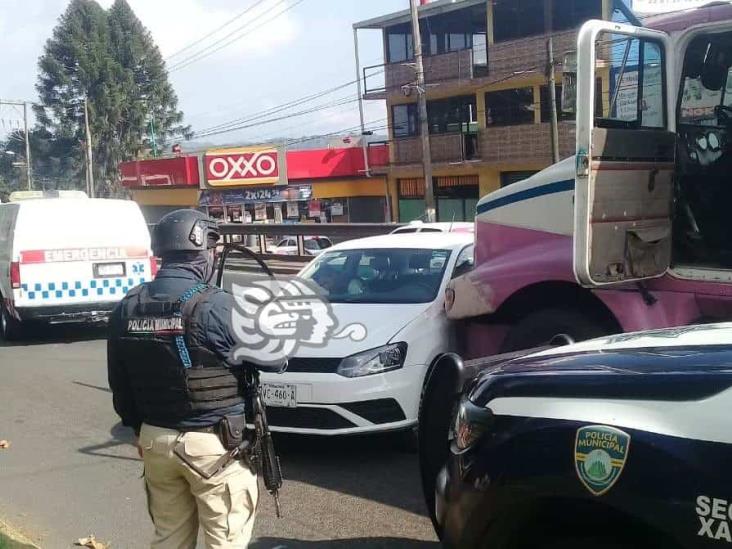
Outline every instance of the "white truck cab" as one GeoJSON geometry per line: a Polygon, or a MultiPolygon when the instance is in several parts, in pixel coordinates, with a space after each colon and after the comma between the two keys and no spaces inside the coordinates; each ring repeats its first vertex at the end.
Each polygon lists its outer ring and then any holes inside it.
{"type": "Polygon", "coordinates": [[[729,176],[732,160],[732,25],[728,5],[688,11],[686,25],[659,25],[655,28],[637,27],[596,20],[583,25],[578,38],[577,73],[577,131],[575,164],[574,269],[578,282],[590,288],[663,276],[672,266],[676,277],[699,280],[732,281],[732,224],[727,213],[732,196],[729,176]],[[597,81],[603,82],[601,99],[596,103],[597,81]],[[603,116],[598,116],[595,105],[602,104],[603,116]]]}

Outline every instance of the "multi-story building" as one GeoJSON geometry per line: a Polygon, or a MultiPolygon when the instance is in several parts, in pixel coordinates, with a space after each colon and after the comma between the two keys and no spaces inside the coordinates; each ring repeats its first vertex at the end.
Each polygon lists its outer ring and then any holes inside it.
{"type": "MultiPolygon", "coordinates": [[[[566,53],[575,49],[578,28],[588,19],[610,19],[621,0],[435,0],[419,7],[435,194],[439,220],[471,220],[479,197],[552,164],[547,42],[551,33],[555,62],[560,63],[566,53]]],[[[386,166],[372,168],[387,173],[395,219],[406,221],[418,218],[424,213],[424,185],[420,131],[411,22],[409,9],[358,23],[354,27],[357,38],[366,28],[382,31],[385,65],[359,67],[364,99],[386,101],[389,133],[390,163],[386,166]]],[[[559,158],[574,154],[574,117],[558,110],[559,158]]],[[[557,102],[561,96],[561,66],[556,66],[557,102]]]]}

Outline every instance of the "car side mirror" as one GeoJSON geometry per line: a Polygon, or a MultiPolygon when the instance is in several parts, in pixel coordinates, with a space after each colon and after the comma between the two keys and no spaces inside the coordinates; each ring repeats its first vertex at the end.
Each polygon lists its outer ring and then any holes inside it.
{"type": "Polygon", "coordinates": [[[562,79],[561,110],[564,113],[576,113],[577,89],[577,51],[566,52],[563,60],[562,79]]]}

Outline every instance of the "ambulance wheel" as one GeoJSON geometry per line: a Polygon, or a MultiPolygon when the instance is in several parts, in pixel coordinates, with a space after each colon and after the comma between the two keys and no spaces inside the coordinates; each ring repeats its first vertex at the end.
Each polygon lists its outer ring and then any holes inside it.
{"type": "Polygon", "coordinates": [[[576,311],[560,309],[544,309],[527,315],[510,328],[501,348],[502,353],[510,352],[548,345],[556,338],[564,336],[572,341],[580,341],[608,334],[609,330],[594,319],[576,311]]]}
{"type": "Polygon", "coordinates": [[[7,341],[13,341],[18,340],[21,336],[21,323],[11,315],[6,306],[0,304],[0,340],[7,341]]]}

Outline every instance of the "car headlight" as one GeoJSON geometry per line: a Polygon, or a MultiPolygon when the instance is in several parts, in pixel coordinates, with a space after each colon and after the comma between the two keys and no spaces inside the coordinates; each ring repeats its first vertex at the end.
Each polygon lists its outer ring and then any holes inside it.
{"type": "Polygon", "coordinates": [[[407,344],[403,342],[393,344],[389,344],[352,355],[343,359],[339,365],[337,371],[338,374],[348,378],[359,377],[381,373],[401,368],[404,364],[407,351],[407,344]]]}
{"type": "Polygon", "coordinates": [[[464,398],[459,404],[456,410],[451,436],[458,451],[464,451],[476,444],[484,435],[492,422],[493,415],[490,409],[477,407],[464,398]]]}

